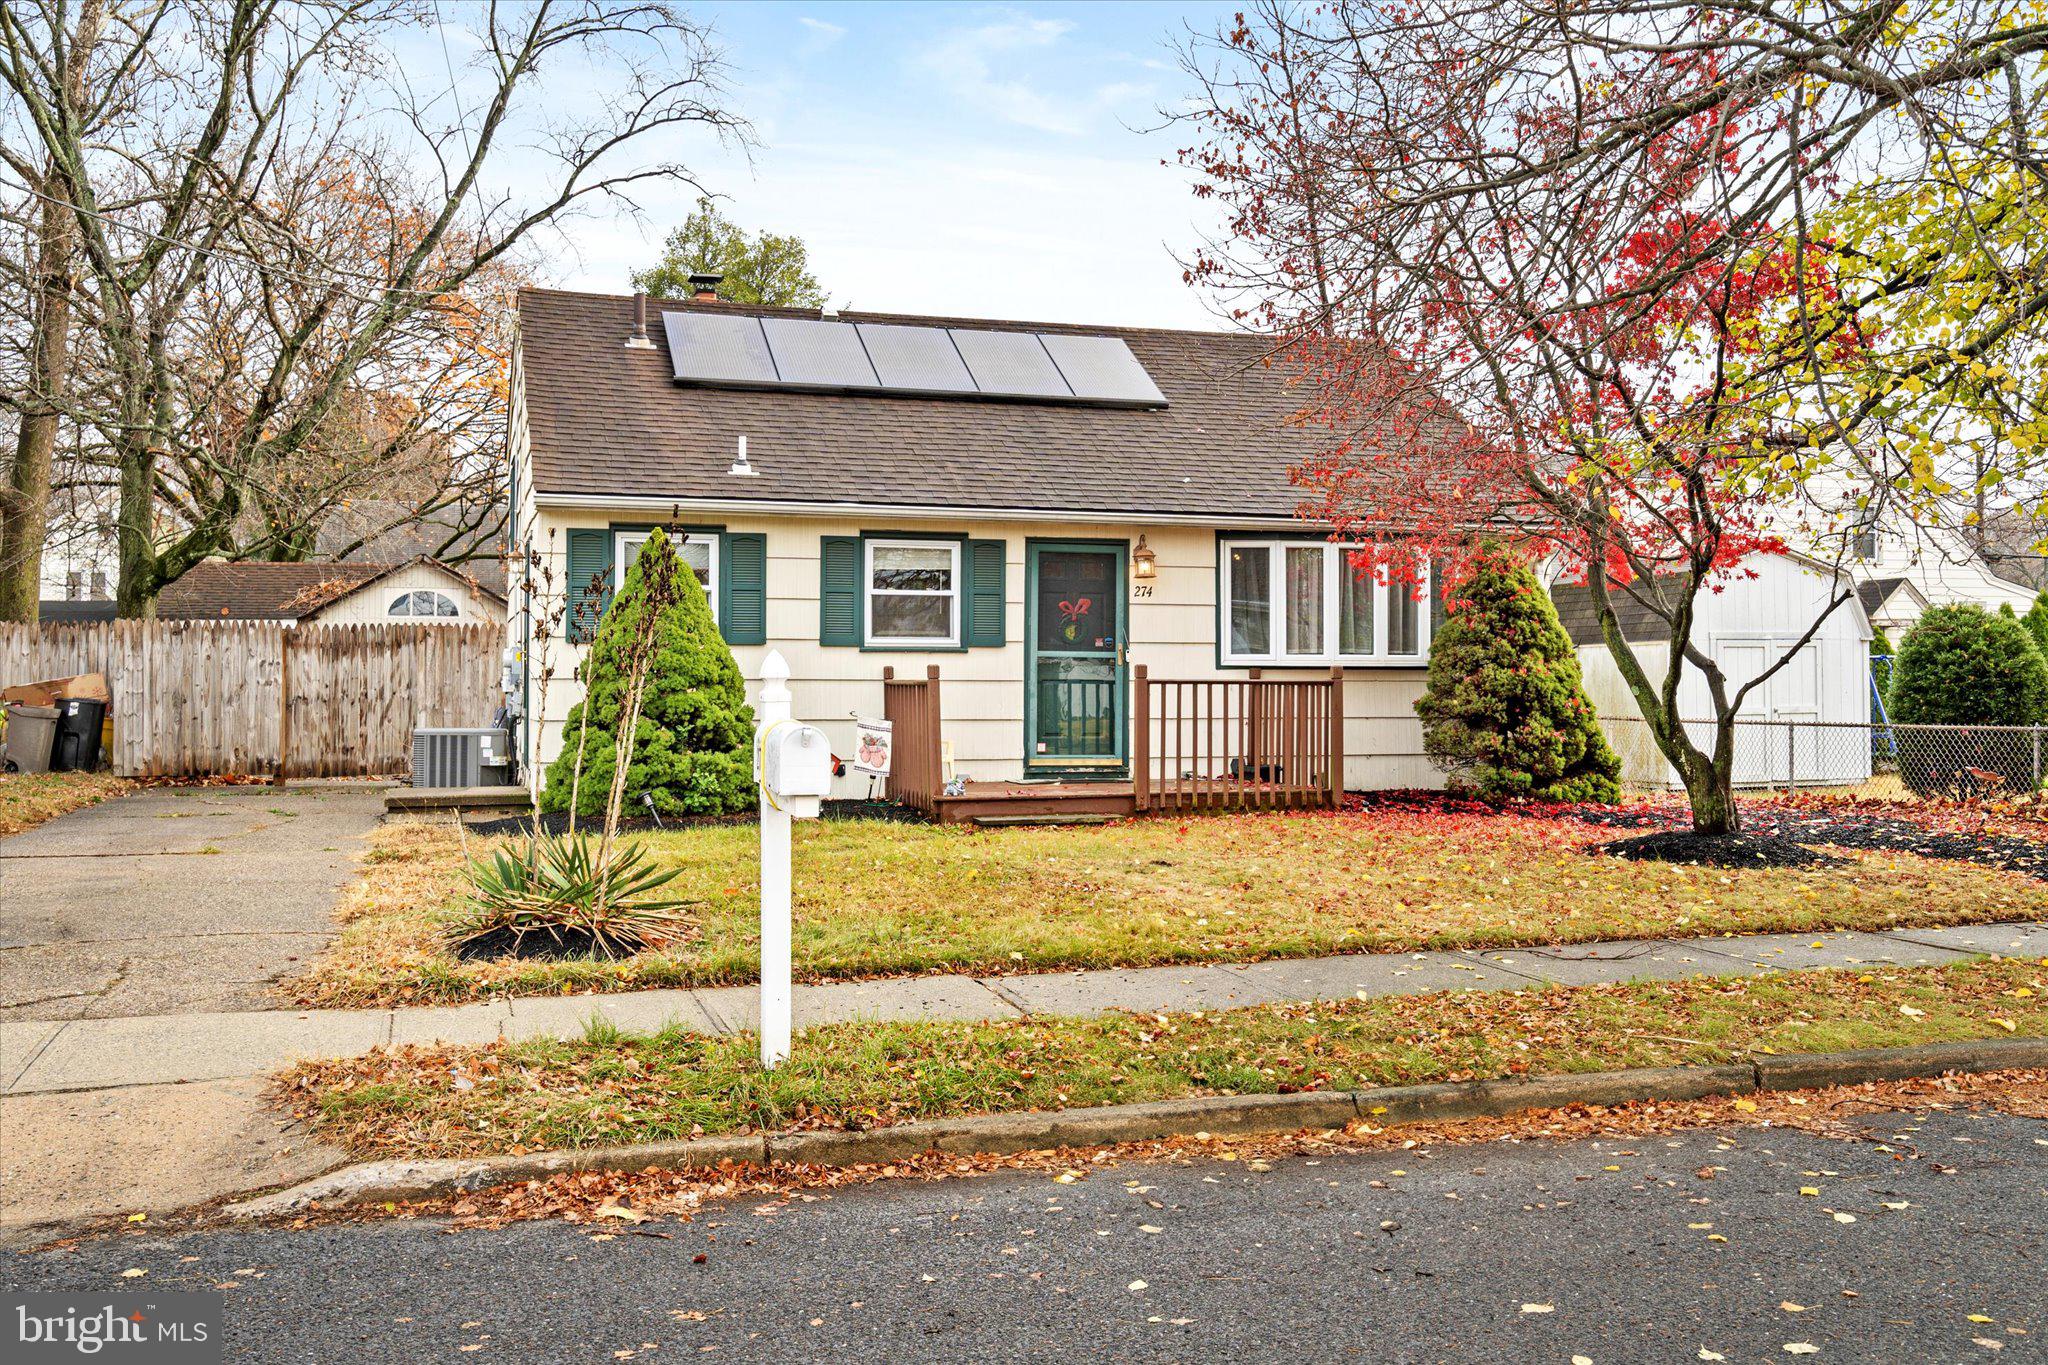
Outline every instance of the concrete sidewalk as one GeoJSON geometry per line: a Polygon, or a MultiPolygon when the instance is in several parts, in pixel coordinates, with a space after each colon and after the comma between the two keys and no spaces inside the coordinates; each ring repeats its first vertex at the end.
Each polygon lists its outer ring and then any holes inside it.
{"type": "MultiPolygon", "coordinates": [[[[1183,1011],[1299,1001],[1647,979],[1670,979],[1870,965],[1940,965],[1982,953],[2048,958],[2048,921],[1877,933],[1845,932],[1704,939],[1616,941],[1550,948],[1353,955],[1248,964],[1196,965],[989,977],[945,975],[797,987],[794,1006],[798,1026],[860,1019],[986,1021],[1038,1015],[1092,1015],[1112,1010],[1183,1011]]],[[[228,1079],[266,1073],[300,1059],[354,1056],[382,1045],[485,1042],[541,1036],[574,1037],[594,1017],[643,1033],[674,1024],[716,1035],[749,1028],[757,1011],[754,987],[563,997],[523,997],[462,1006],[353,1011],[263,1011],[60,1021],[0,1021],[0,1093],[15,1095],[228,1079]]]]}

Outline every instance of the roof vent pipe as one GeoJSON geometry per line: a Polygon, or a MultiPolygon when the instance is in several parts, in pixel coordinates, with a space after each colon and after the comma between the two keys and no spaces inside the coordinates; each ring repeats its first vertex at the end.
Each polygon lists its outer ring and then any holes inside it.
{"type": "Polygon", "coordinates": [[[637,349],[653,349],[654,345],[648,333],[647,320],[647,296],[645,292],[636,292],[635,297],[635,318],[633,332],[625,343],[625,347],[637,349]]]}
{"type": "Polygon", "coordinates": [[[750,465],[748,458],[748,438],[744,433],[738,436],[736,455],[728,471],[729,475],[752,477],[758,472],[750,465]]]}

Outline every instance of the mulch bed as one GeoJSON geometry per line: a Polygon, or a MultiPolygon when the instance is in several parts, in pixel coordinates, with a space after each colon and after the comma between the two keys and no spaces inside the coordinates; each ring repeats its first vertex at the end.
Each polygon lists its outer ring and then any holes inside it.
{"type": "MultiPolygon", "coordinates": [[[[1929,858],[1959,861],[2019,872],[2048,881],[2048,844],[2014,836],[1957,828],[1939,829],[1904,818],[1861,813],[1853,810],[1787,809],[1766,802],[1742,806],[1743,837],[1758,836],[1799,845],[1820,845],[1863,850],[1906,852],[1929,858]]],[[[1567,807],[1570,816],[1589,824],[1618,828],[1664,828],[1681,831],[1687,819],[1682,806],[1667,810],[1567,807]]],[[[1594,847],[1599,850],[1631,857],[1622,846],[1643,842],[1640,837],[1594,847]]],[[[1716,864],[1750,866],[1762,864],[1716,864]]]]}
{"type": "Polygon", "coordinates": [[[507,929],[498,929],[484,935],[464,940],[454,946],[454,956],[463,961],[516,959],[547,961],[578,960],[608,961],[614,960],[596,951],[592,937],[583,931],[565,929],[554,935],[543,933],[515,934],[507,929]]]}
{"type": "Polygon", "coordinates": [[[1928,858],[1969,862],[2048,880],[2048,842],[1979,829],[1983,813],[1971,805],[1927,805],[1923,820],[1893,813],[1906,803],[1888,803],[1881,814],[1845,800],[1822,799],[1805,806],[1743,801],[1741,844],[1717,850],[1689,831],[1689,817],[1682,801],[1611,806],[1516,802],[1494,805],[1439,791],[1402,790],[1366,794],[1347,801],[1347,809],[1386,809],[1453,814],[1517,814],[1535,818],[1568,819],[1607,829],[1648,831],[1647,836],[1589,845],[1587,851],[1640,859],[1735,867],[1823,865],[1833,861],[1812,846],[1909,853],[1928,858]],[[1783,850],[1803,847],[1804,860],[1783,850]],[[1765,852],[1759,840],[1769,842],[1774,851],[1765,852]]]}
{"type": "Polygon", "coordinates": [[[1839,865],[1842,861],[1785,838],[1745,832],[1721,835],[1700,835],[1688,829],[1672,829],[1627,838],[1598,846],[1607,854],[1631,860],[1691,864],[1730,868],[1802,867],[1839,865]]]}

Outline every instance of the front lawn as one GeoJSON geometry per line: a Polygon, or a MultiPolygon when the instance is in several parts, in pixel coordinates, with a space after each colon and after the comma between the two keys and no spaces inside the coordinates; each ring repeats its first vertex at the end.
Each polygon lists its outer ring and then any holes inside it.
{"type": "Polygon", "coordinates": [[[0,774],[0,836],[19,833],[73,810],[96,804],[129,788],[132,783],[107,773],[73,772],[0,774]]]}
{"type": "MultiPolygon", "coordinates": [[[[1583,851],[1618,834],[1564,818],[1371,808],[1337,813],[1243,815],[990,831],[859,821],[799,824],[796,839],[795,962],[808,980],[948,971],[998,972],[1310,956],[1338,952],[1505,946],[1625,937],[1938,925],[2048,916],[2048,884],[2016,872],[1892,850],[1841,850],[1839,867],[1739,870],[1634,862],[1583,851]]],[[[462,893],[460,844],[449,824],[392,825],[375,836],[363,877],[343,901],[344,932],[294,989],[300,1004],[335,1005],[456,1001],[503,993],[605,991],[753,981],[758,963],[757,830],[746,825],[695,828],[646,837],[655,858],[683,869],[673,889],[698,902],[699,938],[620,962],[460,961],[447,950],[440,921],[462,893]]],[[[488,841],[470,838],[469,853],[480,857],[488,841]]]]}
{"type": "Polygon", "coordinates": [[[852,1023],[801,1030],[785,1065],[763,1073],[752,1034],[715,1038],[679,1030],[638,1038],[597,1030],[581,1041],[548,1040],[465,1048],[401,1048],[354,1059],[304,1064],[285,1077],[280,1094],[312,1119],[315,1132],[363,1156],[461,1155],[654,1141],[740,1131],[879,1126],[912,1119],[1127,1103],[1197,1095],[1291,1092],[1736,1060],[1755,1055],[2048,1034],[2048,962],[1991,960],[1933,968],[1814,972],[1731,979],[1443,994],[1174,1015],[1132,1015],[977,1024],[852,1023]]]}

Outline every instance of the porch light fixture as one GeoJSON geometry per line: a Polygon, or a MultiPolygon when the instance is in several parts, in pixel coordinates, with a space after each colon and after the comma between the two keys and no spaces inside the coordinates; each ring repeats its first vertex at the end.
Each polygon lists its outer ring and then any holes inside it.
{"type": "Polygon", "coordinates": [[[1141,533],[1138,543],[1132,553],[1132,566],[1134,579],[1149,580],[1156,576],[1156,555],[1147,544],[1145,535],[1141,533]]]}

